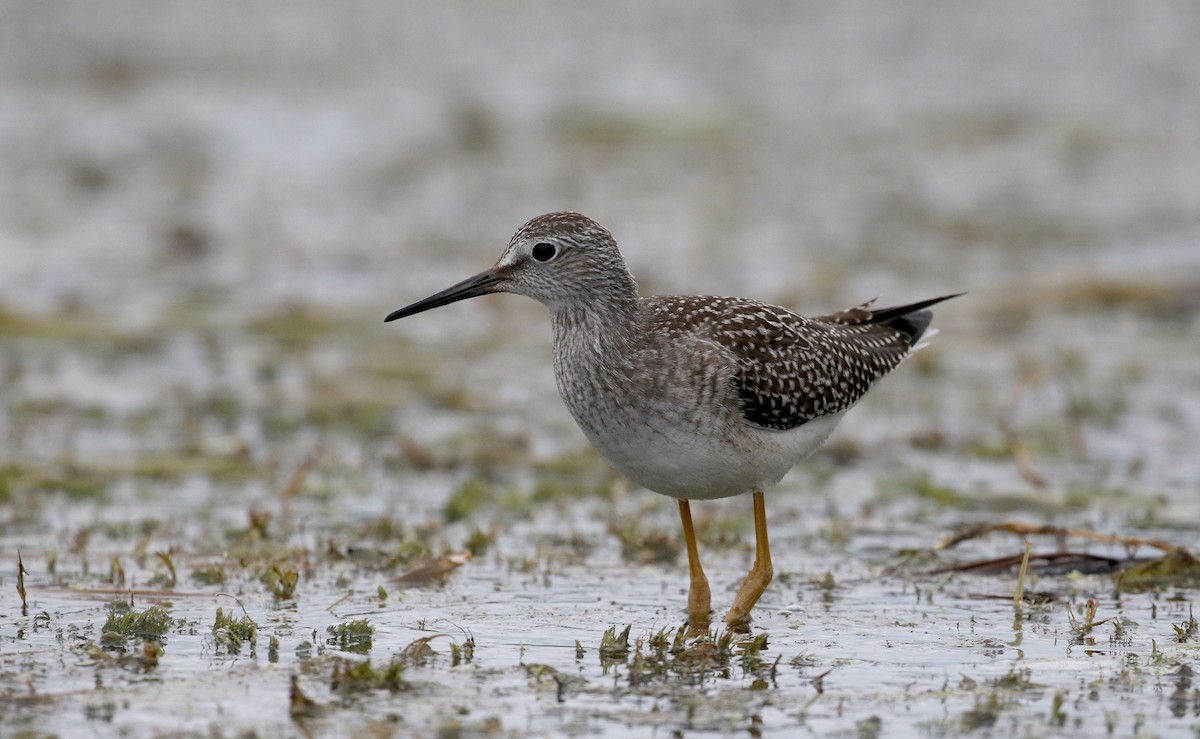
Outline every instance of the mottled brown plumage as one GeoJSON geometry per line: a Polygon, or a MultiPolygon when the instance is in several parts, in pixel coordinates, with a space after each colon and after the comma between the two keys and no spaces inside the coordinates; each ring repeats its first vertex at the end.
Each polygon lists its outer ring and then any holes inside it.
{"type": "Polygon", "coordinates": [[[951,296],[876,311],[870,302],[826,317],[806,318],[779,307],[740,298],[696,296],[641,296],[609,231],[578,213],[552,213],[532,219],[516,232],[496,264],[489,270],[389,315],[387,321],[490,292],[511,292],[535,298],[550,308],[553,329],[556,382],[563,400],[586,436],[611,463],[640,485],[678,499],[688,545],[692,579],[689,609],[694,622],[707,622],[708,588],[696,551],[688,501],[754,492],[757,542],[755,563],[726,618],[731,625],[740,625],[772,576],[762,492],[822,444],[843,414],[864,396],[874,382],[897,366],[918,345],[932,318],[927,308],[951,296]]]}
{"type": "Polygon", "coordinates": [[[864,395],[873,382],[897,366],[922,336],[932,316],[925,308],[945,298],[873,312],[869,303],[829,316],[806,318],[776,306],[739,298],[700,296],[657,296],[644,299],[645,307],[652,313],[655,330],[676,335],[683,333],[706,336],[732,352],[738,366],[732,382],[746,420],[760,427],[781,430],[793,429],[817,417],[845,411],[864,395]]]}

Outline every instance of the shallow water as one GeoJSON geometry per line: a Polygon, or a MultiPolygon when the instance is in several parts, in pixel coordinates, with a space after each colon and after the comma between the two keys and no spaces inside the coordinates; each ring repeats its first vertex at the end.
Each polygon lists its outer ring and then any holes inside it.
{"type": "MultiPolygon", "coordinates": [[[[1060,3],[938,10],[890,4],[576,10],[538,2],[410,8],[367,1],[334,11],[320,4],[162,4],[153,15],[123,4],[9,7],[0,31],[0,551],[7,563],[0,621],[0,725],[5,735],[531,735],[1178,736],[1200,731],[1194,574],[1175,569],[1144,590],[1115,574],[1161,553],[1152,543],[1194,548],[1200,526],[1200,210],[1200,19],[1191,5],[1060,3]],[[938,337],[848,415],[828,446],[767,496],[776,578],[757,608],[751,635],[675,640],[686,606],[686,566],[673,502],[626,484],[588,448],[555,395],[545,309],[516,297],[483,298],[384,327],[387,312],[487,266],[525,217],[564,206],[591,214],[614,230],[645,291],[745,294],[820,313],[882,293],[886,303],[969,289],[937,311],[938,337]],[[172,621],[151,643],[104,634],[107,619],[131,604],[137,615],[159,605],[172,621]],[[1062,536],[992,533],[938,548],[963,527],[1007,522],[1068,528],[1062,536]],[[1027,537],[1034,555],[1019,608],[1016,567],[960,568],[1022,553],[1027,537]],[[400,574],[471,551],[443,580],[401,581],[400,574]],[[331,631],[364,619],[373,629],[369,647],[341,641],[331,631]],[[215,628],[217,609],[258,626],[251,640],[215,628]],[[605,640],[629,627],[628,649],[605,640]],[[1037,557],[1071,552],[1066,566],[1037,557]]],[[[694,505],[715,608],[726,608],[753,555],[749,499],[694,505]]]]}

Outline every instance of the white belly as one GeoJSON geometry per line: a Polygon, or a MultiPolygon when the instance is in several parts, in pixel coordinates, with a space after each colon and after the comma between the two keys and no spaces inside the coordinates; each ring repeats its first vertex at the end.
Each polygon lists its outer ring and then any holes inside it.
{"type": "Polygon", "coordinates": [[[786,431],[769,430],[743,424],[728,434],[714,436],[698,431],[656,427],[653,420],[637,414],[636,409],[625,409],[625,422],[594,429],[584,422],[579,425],[602,455],[634,482],[658,493],[682,499],[713,499],[763,490],[776,483],[796,464],[811,455],[828,437],[843,414],[826,416],[786,431]]]}

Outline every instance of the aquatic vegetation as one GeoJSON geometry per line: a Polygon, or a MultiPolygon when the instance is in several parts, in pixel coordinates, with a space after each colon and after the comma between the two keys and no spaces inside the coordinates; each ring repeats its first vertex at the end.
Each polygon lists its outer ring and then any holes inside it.
{"type": "Polygon", "coordinates": [[[1159,591],[1175,587],[1194,588],[1200,585],[1200,561],[1188,551],[1181,548],[1176,548],[1168,551],[1160,557],[1146,561],[1135,563],[1117,574],[1115,584],[1117,591],[1132,593],[1151,591],[1159,591]]]}
{"type": "Polygon", "coordinates": [[[331,636],[325,641],[328,645],[343,651],[359,654],[367,654],[371,649],[375,628],[365,619],[354,619],[327,627],[327,633],[331,636]]]}
{"type": "Polygon", "coordinates": [[[142,639],[162,642],[168,631],[176,625],[176,621],[167,609],[157,606],[152,606],[140,612],[118,603],[111,604],[108,615],[101,628],[103,645],[123,648],[127,639],[136,637],[142,639]]]}
{"type": "MultiPolygon", "coordinates": [[[[1194,114],[1174,101],[1195,81],[1196,45],[1159,46],[1171,12],[1133,3],[1116,13],[947,11],[936,16],[879,3],[870,30],[901,77],[854,81],[795,129],[793,108],[829,80],[767,68],[817,69],[841,43],[822,30],[857,28],[855,15],[832,3],[819,20],[781,8],[675,17],[668,7],[616,27],[613,13],[505,4],[503,29],[549,26],[584,45],[506,42],[502,75],[470,54],[418,89],[370,66],[397,54],[392,69],[422,70],[447,38],[481,49],[498,38],[494,14],[434,8],[405,25],[380,2],[355,8],[386,33],[318,4],[196,23],[196,12],[122,14],[123,1],[81,23],[29,3],[5,7],[6,94],[15,101],[0,140],[5,197],[0,200],[0,586],[0,735],[492,737],[533,736],[1194,736],[1200,713],[1197,666],[1200,370],[1195,360],[1197,301],[1194,114]],[[648,293],[701,283],[807,311],[879,294],[898,301],[948,286],[972,291],[938,321],[943,333],[851,415],[820,453],[770,492],[776,577],[746,634],[692,629],[685,620],[676,512],[618,475],[576,430],[554,395],[545,309],[487,300],[411,330],[384,330],[383,312],[491,250],[510,205],[565,196],[611,208],[648,293]],[[555,81],[560,53],[619,36],[625,53],[555,81]],[[996,60],[1030,87],[1020,100],[966,84],[996,60]],[[919,46],[924,70],[948,61],[966,66],[929,95],[903,57],[919,46]],[[513,79],[550,79],[525,113],[499,115],[513,79]],[[254,34],[255,24],[286,17],[285,31],[322,29],[316,56],[284,33],[254,34]],[[749,64],[729,64],[719,39],[755,39],[749,64]],[[958,42],[985,31],[989,53],[963,56],[958,42]],[[630,67],[647,67],[651,100],[628,83],[630,67]],[[667,46],[712,50],[663,66],[667,46]],[[1070,55],[1037,45],[1065,38],[1070,55]],[[774,95],[785,77],[799,97],[774,95]]],[[[752,557],[749,505],[714,500],[695,511],[715,605],[727,605],[752,557]]]]}
{"type": "Polygon", "coordinates": [[[218,654],[236,655],[240,653],[243,644],[248,644],[253,655],[255,651],[259,629],[257,624],[248,615],[244,615],[239,618],[233,616],[232,612],[225,612],[222,608],[218,608],[211,631],[214,644],[218,654]]]}

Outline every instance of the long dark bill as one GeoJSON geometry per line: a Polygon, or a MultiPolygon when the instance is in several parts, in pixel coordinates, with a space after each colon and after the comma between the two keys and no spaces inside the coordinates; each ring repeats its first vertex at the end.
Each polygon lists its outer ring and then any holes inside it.
{"type": "Polygon", "coordinates": [[[395,320],[459,301],[496,292],[496,284],[504,280],[504,274],[493,268],[469,278],[435,294],[393,312],[385,318],[385,323],[395,320]]]}

